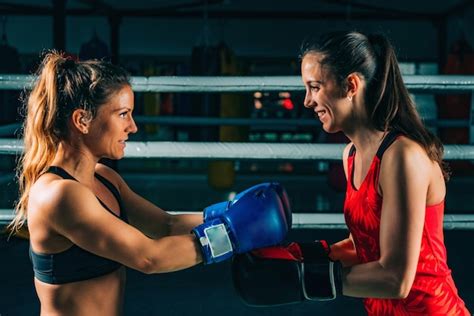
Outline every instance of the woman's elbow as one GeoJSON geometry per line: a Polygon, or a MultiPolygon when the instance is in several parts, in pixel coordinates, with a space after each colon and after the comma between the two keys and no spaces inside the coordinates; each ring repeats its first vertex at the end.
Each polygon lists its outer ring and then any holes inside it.
{"type": "Polygon", "coordinates": [[[403,299],[407,298],[411,290],[413,282],[413,280],[402,280],[398,286],[397,289],[397,298],[399,299],[403,299]]]}
{"type": "Polygon", "coordinates": [[[394,273],[391,278],[390,283],[389,298],[398,299],[403,299],[407,298],[411,290],[414,278],[409,276],[401,276],[400,274],[394,273]]]}
{"type": "Polygon", "coordinates": [[[152,274],[157,272],[157,266],[154,262],[154,261],[149,258],[145,257],[141,257],[143,258],[138,258],[138,259],[135,263],[132,268],[136,270],[145,274],[152,274]]]}

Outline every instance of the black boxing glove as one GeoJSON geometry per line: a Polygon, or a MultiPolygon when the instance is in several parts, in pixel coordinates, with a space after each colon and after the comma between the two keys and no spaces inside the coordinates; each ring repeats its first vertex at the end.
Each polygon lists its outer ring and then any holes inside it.
{"type": "Polygon", "coordinates": [[[278,246],[259,249],[243,254],[234,257],[232,264],[233,283],[238,294],[248,306],[269,306],[296,303],[306,300],[330,300],[335,298],[337,293],[341,293],[341,266],[339,262],[334,262],[329,259],[329,247],[325,241],[319,241],[312,243],[291,243],[286,246],[278,246]]]}

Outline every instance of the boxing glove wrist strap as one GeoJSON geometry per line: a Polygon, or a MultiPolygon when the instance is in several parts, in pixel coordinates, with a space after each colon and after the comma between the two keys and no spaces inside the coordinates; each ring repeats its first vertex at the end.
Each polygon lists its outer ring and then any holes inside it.
{"type": "Polygon", "coordinates": [[[233,254],[233,247],[224,223],[218,219],[215,219],[202,224],[194,228],[192,231],[196,236],[200,245],[204,264],[216,263],[230,258],[233,254]]]}
{"type": "Polygon", "coordinates": [[[301,243],[300,246],[303,258],[303,267],[304,271],[303,290],[306,299],[313,300],[331,300],[342,294],[342,268],[340,262],[332,262],[329,257],[330,249],[326,241],[317,241],[312,243],[301,243]]]}

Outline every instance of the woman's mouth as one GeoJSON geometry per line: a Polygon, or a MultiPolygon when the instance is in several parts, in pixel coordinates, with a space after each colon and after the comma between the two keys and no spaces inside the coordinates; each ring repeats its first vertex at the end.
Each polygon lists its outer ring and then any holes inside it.
{"type": "Polygon", "coordinates": [[[317,116],[320,120],[325,116],[326,112],[326,110],[319,110],[315,111],[315,112],[317,116]]]}

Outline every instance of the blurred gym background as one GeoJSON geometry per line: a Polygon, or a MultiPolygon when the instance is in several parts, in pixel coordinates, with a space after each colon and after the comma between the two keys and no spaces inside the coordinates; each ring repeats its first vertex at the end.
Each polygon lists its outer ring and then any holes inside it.
{"type": "MultiPolygon", "coordinates": [[[[0,1],[0,75],[33,74],[44,51],[54,48],[80,59],[103,58],[123,66],[134,76],[299,76],[299,47],[304,38],[329,31],[352,29],[367,32],[381,32],[388,36],[396,47],[403,75],[438,75],[445,74],[474,75],[474,2],[470,0],[403,0],[392,2],[369,0],[295,0],[291,1],[207,0],[43,0],[0,1]]],[[[345,183],[340,161],[240,160],[127,158],[107,162],[121,173],[135,191],[168,211],[198,211],[207,205],[226,199],[242,189],[257,183],[272,180],[285,184],[295,213],[342,213],[345,183]]],[[[170,93],[136,92],[134,114],[140,131],[131,137],[130,141],[162,141],[280,143],[346,143],[343,135],[330,135],[323,132],[313,113],[302,106],[303,93],[296,91],[229,93],[170,93]],[[216,121],[230,118],[248,119],[249,123],[242,125],[219,125],[216,121]],[[279,124],[261,123],[275,118],[279,124]]],[[[170,274],[148,276],[130,270],[126,296],[125,315],[186,315],[207,314],[248,315],[365,314],[362,304],[356,299],[340,298],[332,302],[306,302],[302,304],[269,308],[251,308],[243,305],[233,291],[228,262],[210,267],[198,267],[170,274]]],[[[39,303],[34,292],[32,271],[27,252],[28,240],[16,237],[9,238],[5,233],[0,236],[0,316],[39,314],[39,303]]],[[[444,144],[474,144],[474,104],[472,92],[457,94],[414,93],[413,97],[428,126],[440,136],[444,144]],[[436,123],[451,119],[455,124],[447,128],[436,123]]],[[[449,264],[461,295],[470,310],[474,310],[474,258],[468,242],[474,237],[472,230],[445,230],[449,264]]],[[[452,178],[448,184],[446,214],[474,214],[474,166],[472,161],[452,161],[452,178]]],[[[21,90],[2,90],[0,94],[0,138],[21,138],[21,90]]],[[[0,154],[0,209],[11,210],[18,196],[14,173],[17,155],[0,154]]],[[[300,240],[325,239],[334,242],[347,236],[346,229],[299,229],[291,232],[292,238],[300,240]]]]}

